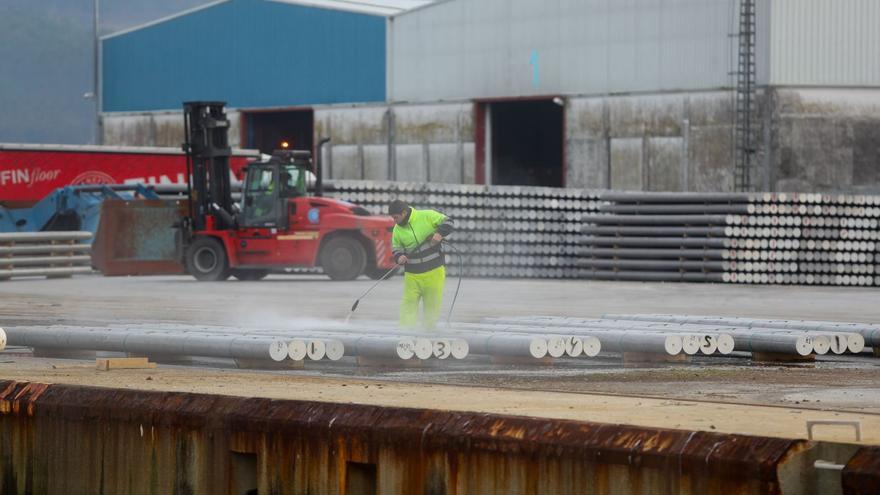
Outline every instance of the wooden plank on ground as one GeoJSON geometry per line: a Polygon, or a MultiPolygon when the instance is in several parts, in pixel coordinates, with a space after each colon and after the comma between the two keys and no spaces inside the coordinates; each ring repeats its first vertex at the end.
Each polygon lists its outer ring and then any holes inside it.
{"type": "Polygon", "coordinates": [[[130,357],[128,358],[96,358],[96,369],[103,371],[108,371],[114,369],[151,369],[156,367],[156,363],[149,362],[147,357],[130,357]]]}

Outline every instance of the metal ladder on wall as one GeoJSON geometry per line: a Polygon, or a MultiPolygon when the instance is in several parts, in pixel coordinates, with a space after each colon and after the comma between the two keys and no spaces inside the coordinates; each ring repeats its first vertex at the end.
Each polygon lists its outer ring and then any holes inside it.
{"type": "Polygon", "coordinates": [[[755,155],[757,151],[757,141],[755,120],[756,90],[755,35],[755,0],[740,0],[738,47],[738,58],[735,113],[735,169],[734,174],[735,190],[744,192],[753,191],[755,186],[755,155]]]}

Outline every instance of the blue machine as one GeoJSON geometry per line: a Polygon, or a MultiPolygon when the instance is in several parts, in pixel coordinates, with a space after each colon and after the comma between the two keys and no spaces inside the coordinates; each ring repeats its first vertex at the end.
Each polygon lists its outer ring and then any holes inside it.
{"type": "Polygon", "coordinates": [[[129,201],[138,197],[144,199],[160,199],[155,191],[141,184],[134,185],[103,185],[69,186],[57,189],[30,208],[10,209],[0,206],[0,232],[68,231],[73,230],[96,232],[100,220],[101,204],[108,199],[129,201]]]}

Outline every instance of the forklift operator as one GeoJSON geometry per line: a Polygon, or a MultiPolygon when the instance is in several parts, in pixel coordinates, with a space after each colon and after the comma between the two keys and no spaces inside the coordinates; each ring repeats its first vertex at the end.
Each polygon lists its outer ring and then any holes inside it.
{"type": "Polygon", "coordinates": [[[423,304],[424,310],[423,326],[427,329],[435,328],[439,315],[445,282],[445,256],[442,250],[441,241],[453,232],[453,222],[445,215],[434,210],[416,210],[400,200],[394,200],[389,207],[389,212],[396,224],[393,229],[392,240],[392,250],[394,260],[405,267],[404,288],[400,309],[399,324],[402,328],[414,328],[417,323],[420,300],[423,304]]]}
{"type": "Polygon", "coordinates": [[[289,172],[282,170],[280,174],[280,186],[281,184],[280,193],[280,197],[293,197],[297,195],[295,186],[291,182],[292,175],[289,172]]]}

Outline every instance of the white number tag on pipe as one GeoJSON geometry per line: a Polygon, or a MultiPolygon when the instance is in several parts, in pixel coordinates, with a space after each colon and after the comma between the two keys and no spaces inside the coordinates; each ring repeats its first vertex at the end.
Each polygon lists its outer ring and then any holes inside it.
{"type": "Polygon", "coordinates": [[[452,351],[452,347],[450,341],[441,339],[433,340],[433,356],[439,359],[445,359],[450,356],[452,351]]]}

